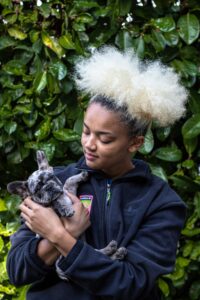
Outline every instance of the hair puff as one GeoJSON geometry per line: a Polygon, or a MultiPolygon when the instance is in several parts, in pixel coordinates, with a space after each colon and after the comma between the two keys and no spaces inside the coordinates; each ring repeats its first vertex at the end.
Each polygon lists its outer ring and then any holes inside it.
{"type": "Polygon", "coordinates": [[[116,107],[126,106],[129,114],[133,117],[144,122],[148,122],[155,120],[159,122],[160,126],[166,126],[172,124],[183,116],[185,112],[185,105],[188,94],[185,88],[180,84],[180,80],[178,74],[170,68],[165,66],[158,61],[145,63],[139,60],[139,58],[131,51],[122,52],[113,47],[107,46],[95,51],[90,58],[84,58],[79,60],[75,66],[75,79],[78,89],[89,93],[91,96],[102,95],[108,98],[115,103],[116,107]]]}

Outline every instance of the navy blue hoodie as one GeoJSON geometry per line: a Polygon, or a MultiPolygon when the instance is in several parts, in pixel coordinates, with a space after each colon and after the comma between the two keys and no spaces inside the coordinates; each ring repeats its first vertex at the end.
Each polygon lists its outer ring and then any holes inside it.
{"type": "Polygon", "coordinates": [[[167,183],[151,173],[147,164],[139,160],[134,160],[135,168],[121,177],[110,182],[104,173],[88,169],[83,158],[76,165],[72,164],[67,167],[55,168],[55,173],[63,183],[69,177],[78,173],[83,169],[89,170],[90,175],[88,181],[81,184],[78,190],[78,196],[83,199],[86,195],[92,200],[91,215],[91,225],[86,234],[86,241],[79,240],[66,257],[62,257],[59,266],[70,280],[64,281],[58,278],[54,266],[46,266],[36,253],[39,240],[35,236],[23,223],[20,228],[11,238],[12,245],[8,255],[7,268],[11,283],[17,286],[31,284],[27,296],[27,300],[61,300],[65,299],[98,300],[102,299],[125,300],[155,300],[159,299],[156,289],[156,280],[160,275],[170,273],[173,269],[176,257],[177,243],[184,224],[186,210],[185,205],[176,193],[171,189],[167,183]],[[128,253],[123,261],[113,260],[96,250],[104,247],[112,240],[116,240],[120,246],[126,246],[128,253]]]}

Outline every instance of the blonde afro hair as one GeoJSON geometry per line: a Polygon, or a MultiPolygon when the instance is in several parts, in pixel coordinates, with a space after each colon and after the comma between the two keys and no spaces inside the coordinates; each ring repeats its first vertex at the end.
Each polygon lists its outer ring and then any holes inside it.
{"type": "Polygon", "coordinates": [[[94,52],[90,58],[84,58],[78,61],[75,67],[75,80],[78,88],[93,96],[101,95],[109,99],[113,102],[117,108],[126,106],[129,114],[133,119],[137,119],[145,123],[155,120],[159,122],[160,126],[165,126],[170,125],[183,116],[185,112],[185,105],[187,98],[187,91],[180,83],[179,76],[170,68],[163,65],[158,61],[146,63],[140,61],[138,57],[131,51],[122,52],[113,47],[104,47],[94,52]]]}

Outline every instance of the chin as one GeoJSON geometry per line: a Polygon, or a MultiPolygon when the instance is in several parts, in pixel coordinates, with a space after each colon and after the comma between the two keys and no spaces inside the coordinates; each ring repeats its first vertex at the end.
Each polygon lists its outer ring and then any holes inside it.
{"type": "Polygon", "coordinates": [[[98,164],[93,161],[87,160],[86,158],[86,162],[87,166],[93,169],[99,169],[99,168],[98,164]]]}

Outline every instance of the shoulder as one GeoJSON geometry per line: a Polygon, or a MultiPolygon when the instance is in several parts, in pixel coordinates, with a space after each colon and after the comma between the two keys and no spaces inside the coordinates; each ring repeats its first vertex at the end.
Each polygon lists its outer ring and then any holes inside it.
{"type": "Polygon", "coordinates": [[[71,163],[70,164],[65,166],[66,165],[60,166],[56,166],[52,169],[54,169],[54,175],[57,176],[60,181],[64,184],[65,181],[70,177],[79,173],[84,169],[85,169],[84,158],[85,157],[81,157],[77,162],[71,163]]]}
{"type": "Polygon", "coordinates": [[[177,205],[182,207],[186,207],[185,203],[183,201],[176,191],[172,188],[168,182],[157,176],[153,174],[148,164],[144,161],[140,160],[136,160],[135,163],[137,176],[142,177],[144,177],[142,181],[144,186],[143,187],[145,191],[148,195],[151,200],[151,204],[152,208],[158,207],[171,206],[177,205]]]}
{"type": "Polygon", "coordinates": [[[78,173],[78,170],[76,168],[76,163],[72,163],[67,166],[55,166],[54,169],[54,175],[58,177],[61,182],[64,183],[66,180],[67,179],[72,176],[78,173]]]}

